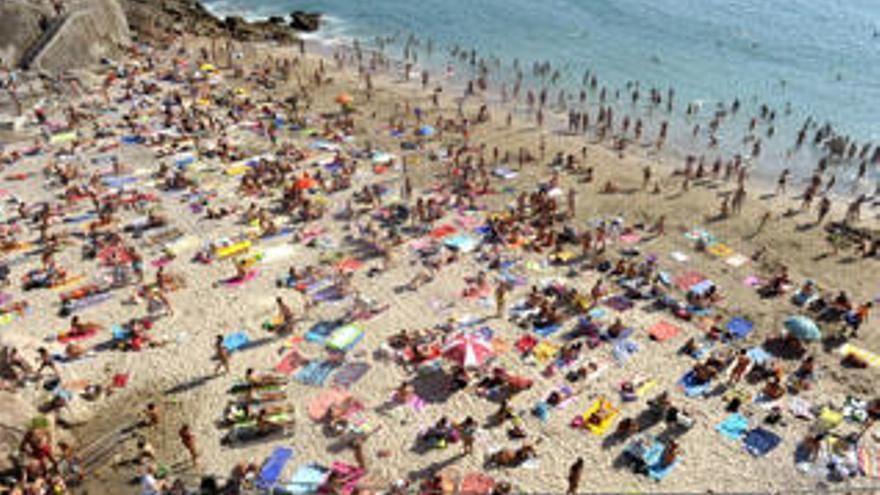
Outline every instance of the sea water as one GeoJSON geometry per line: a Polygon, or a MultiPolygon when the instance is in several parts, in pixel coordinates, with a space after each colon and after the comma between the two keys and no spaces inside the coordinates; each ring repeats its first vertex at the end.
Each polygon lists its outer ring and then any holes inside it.
{"type": "MultiPolygon", "coordinates": [[[[205,5],[218,15],[241,15],[252,18],[289,14],[293,9],[322,12],[326,23],[316,36],[326,42],[357,39],[366,44],[378,36],[394,36],[401,42],[388,48],[387,55],[402,57],[404,42],[411,34],[422,40],[419,64],[441,70],[450,62],[452,47],[477,50],[478,57],[495,57],[510,75],[514,58],[528,77],[534,61],[547,61],[560,70],[560,84],[549,92],[548,101],[555,104],[559,87],[568,87],[568,95],[578,95],[586,70],[598,77],[601,85],[621,89],[621,102],[629,102],[626,83],[639,80],[644,103],[651,87],[676,90],[674,115],[648,118],[646,106],[617,112],[616,125],[624,113],[645,118],[647,136],[667,117],[677,131],[670,144],[689,153],[705,153],[710,163],[716,153],[749,155],[752,146],[741,143],[751,117],[763,103],[777,111],[776,136],[764,140],[766,149],[753,165],[767,176],[786,166],[807,174],[823,154],[808,147],[793,152],[795,134],[809,115],[819,123],[830,122],[839,133],[850,136],[858,143],[880,144],[880,0],[371,0],[207,0],[205,5]],[[721,126],[719,149],[705,151],[705,139],[692,139],[690,130],[697,123],[704,125],[721,103],[728,106],[736,97],[743,103],[739,116],[721,126]],[[687,102],[700,103],[702,120],[684,117],[687,102]],[[429,54],[424,49],[430,39],[435,49],[429,54]]],[[[839,171],[839,184],[856,173],[852,167],[839,171]]],[[[537,89],[548,82],[525,80],[523,89],[537,89]]],[[[765,134],[768,124],[758,130],[765,134]]]]}

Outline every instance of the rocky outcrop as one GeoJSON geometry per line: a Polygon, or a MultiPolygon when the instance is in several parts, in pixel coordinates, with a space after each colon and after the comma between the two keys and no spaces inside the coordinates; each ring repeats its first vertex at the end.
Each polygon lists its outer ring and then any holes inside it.
{"type": "Polygon", "coordinates": [[[321,21],[321,13],[310,13],[302,11],[295,11],[291,13],[291,18],[290,27],[298,31],[311,32],[317,31],[320,27],[321,21]]]}
{"type": "Polygon", "coordinates": [[[214,16],[202,6],[198,0],[122,0],[132,30],[145,37],[159,36],[166,32],[174,32],[192,34],[203,36],[229,36],[240,41],[264,41],[291,42],[296,39],[295,34],[291,28],[274,18],[267,21],[249,22],[237,16],[220,19],[214,16]]]}
{"type": "Polygon", "coordinates": [[[37,0],[8,0],[0,4],[0,51],[4,59],[17,66],[53,71],[84,67],[95,64],[103,57],[112,57],[119,53],[121,48],[129,43],[130,35],[123,11],[117,0],[73,0],[65,3],[65,10],[60,14],[45,2],[37,0]]]}
{"type": "Polygon", "coordinates": [[[22,0],[8,0],[0,3],[0,58],[11,65],[16,65],[27,50],[39,39],[53,14],[50,8],[39,3],[22,0]]]}

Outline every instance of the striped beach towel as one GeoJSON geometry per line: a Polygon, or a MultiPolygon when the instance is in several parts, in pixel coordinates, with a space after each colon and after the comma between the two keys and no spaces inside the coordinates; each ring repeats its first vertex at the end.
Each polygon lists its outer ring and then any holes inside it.
{"type": "Polygon", "coordinates": [[[858,458],[860,470],[867,478],[880,479],[880,449],[876,448],[858,448],[858,458]]]}
{"type": "Polygon", "coordinates": [[[844,357],[851,355],[864,362],[870,367],[875,368],[880,366],[880,356],[872,352],[848,343],[841,346],[838,352],[844,357]]]}

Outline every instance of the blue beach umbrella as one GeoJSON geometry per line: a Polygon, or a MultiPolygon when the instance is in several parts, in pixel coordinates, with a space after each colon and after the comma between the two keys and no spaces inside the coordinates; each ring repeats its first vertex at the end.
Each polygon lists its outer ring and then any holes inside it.
{"type": "Polygon", "coordinates": [[[803,316],[793,316],[786,319],[783,323],[786,330],[792,335],[802,340],[813,341],[821,339],[822,335],[821,331],[815,322],[810,318],[803,316]]]}

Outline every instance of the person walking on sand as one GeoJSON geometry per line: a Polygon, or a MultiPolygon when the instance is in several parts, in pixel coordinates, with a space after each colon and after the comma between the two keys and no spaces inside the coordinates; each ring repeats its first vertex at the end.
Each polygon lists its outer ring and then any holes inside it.
{"type": "Polygon", "coordinates": [[[568,487],[566,493],[568,495],[576,495],[582,476],[585,463],[584,459],[582,457],[578,457],[574,463],[570,466],[568,476],[568,487]]]}
{"type": "Polygon", "coordinates": [[[192,432],[190,427],[188,424],[184,424],[180,429],[178,433],[180,441],[189,454],[193,467],[198,467],[199,454],[197,449],[195,436],[192,432]]]}
{"type": "Polygon", "coordinates": [[[757,236],[762,232],[764,228],[771,218],[772,213],[769,211],[764,213],[760,219],[757,227],[753,235],[757,236]]]}
{"type": "Polygon", "coordinates": [[[817,225],[821,225],[831,209],[831,203],[830,199],[826,196],[821,199],[818,208],[817,225]]]}
{"type": "Polygon", "coordinates": [[[231,354],[224,344],[224,337],[221,335],[217,335],[215,341],[215,350],[214,357],[217,362],[214,372],[216,376],[222,369],[224,376],[230,372],[230,366],[231,354]]]}
{"type": "Polygon", "coordinates": [[[350,444],[356,463],[361,470],[367,471],[367,466],[366,458],[364,450],[365,437],[361,435],[356,435],[352,440],[350,444]]]}
{"type": "Polygon", "coordinates": [[[506,298],[509,291],[509,287],[507,283],[501,280],[497,286],[495,291],[496,307],[496,311],[495,318],[503,318],[505,313],[506,307],[506,298]]]}
{"type": "Polygon", "coordinates": [[[463,450],[462,455],[467,456],[472,455],[477,432],[478,425],[474,419],[469,415],[458,427],[459,433],[461,438],[463,450]]]}

